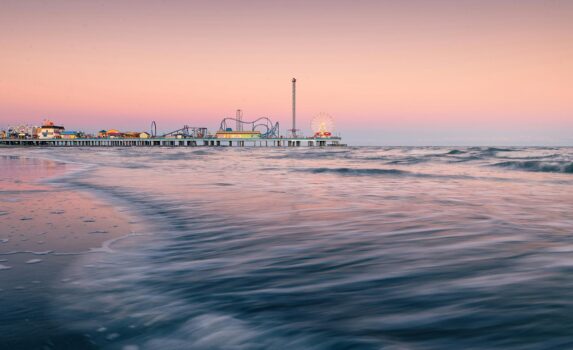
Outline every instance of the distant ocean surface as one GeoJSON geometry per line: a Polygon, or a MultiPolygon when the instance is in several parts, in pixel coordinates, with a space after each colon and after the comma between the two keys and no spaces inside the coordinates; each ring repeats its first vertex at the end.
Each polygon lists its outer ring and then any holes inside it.
{"type": "Polygon", "coordinates": [[[50,301],[54,322],[87,339],[93,348],[133,350],[166,349],[573,349],[573,148],[416,147],[353,147],[318,149],[224,148],[4,148],[0,154],[22,157],[45,158],[74,164],[74,171],[50,180],[54,185],[94,193],[112,204],[127,207],[139,220],[143,235],[119,241],[103,253],[80,255],[71,269],[55,272],[74,282],[57,286],[50,301]]]}

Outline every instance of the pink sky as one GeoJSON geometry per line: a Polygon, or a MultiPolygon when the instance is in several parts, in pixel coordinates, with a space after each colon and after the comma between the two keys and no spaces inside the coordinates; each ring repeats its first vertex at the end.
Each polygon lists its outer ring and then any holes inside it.
{"type": "Polygon", "coordinates": [[[20,122],[39,123],[47,116],[71,129],[113,128],[147,130],[152,119],[165,131],[186,124],[216,129],[222,116],[232,116],[238,107],[244,110],[246,120],[265,115],[281,122],[283,131],[290,127],[290,78],[298,78],[299,125],[309,133],[310,118],[321,111],[334,116],[339,131],[354,143],[386,144],[451,143],[496,143],[491,135],[499,135],[499,143],[573,144],[573,110],[573,1],[429,1],[124,1],[0,1],[0,128],[20,122]]]}

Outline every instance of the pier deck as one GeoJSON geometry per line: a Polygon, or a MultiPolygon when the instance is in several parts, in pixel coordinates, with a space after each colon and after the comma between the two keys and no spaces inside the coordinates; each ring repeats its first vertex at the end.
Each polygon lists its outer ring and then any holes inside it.
{"type": "Polygon", "coordinates": [[[146,139],[130,138],[88,138],[66,139],[0,139],[0,145],[7,146],[66,147],[131,147],[135,146],[144,147],[160,146],[169,147],[194,147],[201,146],[214,147],[218,146],[233,147],[313,147],[336,146],[346,146],[341,141],[341,137],[316,138],[214,138],[150,138],[146,139]]]}

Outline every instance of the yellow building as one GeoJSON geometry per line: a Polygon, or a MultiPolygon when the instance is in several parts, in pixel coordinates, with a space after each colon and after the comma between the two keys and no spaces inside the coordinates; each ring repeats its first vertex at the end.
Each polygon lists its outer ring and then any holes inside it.
{"type": "Polygon", "coordinates": [[[62,131],[61,134],[61,138],[64,139],[76,139],[78,135],[76,134],[79,134],[75,131],[62,131]]]}
{"type": "Polygon", "coordinates": [[[260,138],[261,136],[261,132],[259,131],[223,131],[221,130],[216,133],[216,138],[260,138]]]}
{"type": "Polygon", "coordinates": [[[139,138],[140,133],[138,132],[125,132],[124,134],[123,132],[123,137],[126,138],[139,138]]]}

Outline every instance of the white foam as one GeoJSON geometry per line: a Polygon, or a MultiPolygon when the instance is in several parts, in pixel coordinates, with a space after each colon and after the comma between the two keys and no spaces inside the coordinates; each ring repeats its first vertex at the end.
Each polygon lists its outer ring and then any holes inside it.
{"type": "Polygon", "coordinates": [[[0,270],[7,270],[13,268],[10,266],[8,266],[0,264],[0,270]]]}
{"type": "Polygon", "coordinates": [[[112,341],[110,340],[114,340],[120,337],[120,334],[116,333],[112,333],[108,335],[107,334],[106,339],[112,341]]]}
{"type": "Polygon", "coordinates": [[[116,251],[111,248],[113,244],[122,240],[128,238],[136,236],[145,236],[148,234],[133,233],[131,233],[126,235],[114,238],[103,242],[101,247],[99,248],[90,248],[89,252],[93,253],[94,252],[100,252],[113,253],[116,251]]]}
{"type": "Polygon", "coordinates": [[[50,250],[46,251],[41,251],[37,252],[33,251],[13,251],[2,253],[0,253],[0,255],[7,255],[24,254],[43,255],[47,255],[53,253],[53,250],[50,250]]]}
{"type": "Polygon", "coordinates": [[[32,259],[27,261],[26,260],[26,264],[34,264],[39,263],[43,261],[42,259],[32,259]]]}

